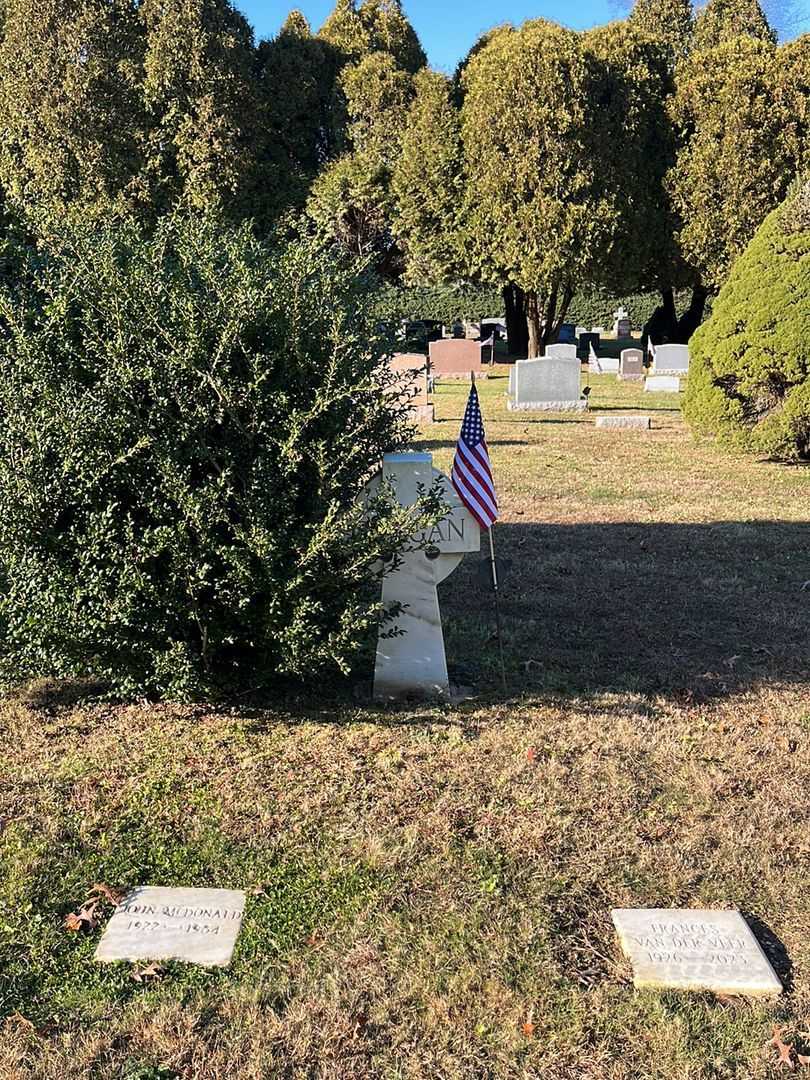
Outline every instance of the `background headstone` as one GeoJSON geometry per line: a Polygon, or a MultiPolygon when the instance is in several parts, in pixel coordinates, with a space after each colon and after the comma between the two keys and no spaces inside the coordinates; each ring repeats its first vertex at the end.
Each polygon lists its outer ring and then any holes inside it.
{"type": "Polygon", "coordinates": [[[627,381],[642,381],[644,378],[644,353],[639,349],[626,349],[621,352],[619,374],[619,379],[627,381]]]}
{"type": "Polygon", "coordinates": [[[412,353],[408,354],[396,354],[389,359],[389,367],[398,374],[397,386],[392,392],[408,402],[411,416],[417,423],[431,423],[434,419],[434,406],[429,402],[427,363],[427,357],[423,354],[412,353]]]}
{"type": "Polygon", "coordinates": [[[599,357],[598,361],[589,360],[589,372],[593,374],[617,374],[619,371],[619,359],[614,357],[599,357]]]}
{"type": "Polygon", "coordinates": [[[781,994],[782,985],[747,923],[737,911],[674,909],[618,909],[611,913],[624,953],[632,962],[635,987],[664,988],[769,997],[781,994]]]}
{"type": "Polygon", "coordinates": [[[632,332],[632,325],[629,318],[622,318],[617,321],[615,328],[615,333],[617,338],[627,338],[631,336],[632,332]]]}
{"type": "Polygon", "coordinates": [[[653,374],[669,374],[688,375],[690,358],[688,345],[665,344],[656,347],[653,365],[653,374]]]}
{"type": "Polygon", "coordinates": [[[676,393],[680,392],[680,378],[673,376],[648,376],[645,381],[644,392],[672,393],[676,393]]]}
{"type": "Polygon", "coordinates": [[[205,966],[226,966],[230,963],[244,913],[245,895],[243,891],[201,888],[175,888],[142,886],[132,890],[118,906],[109,921],[96,951],[95,960],[105,962],[120,960],[181,960],[205,966]]]}
{"type": "Polygon", "coordinates": [[[576,326],[572,323],[563,323],[560,327],[558,338],[558,344],[576,344],[576,326]]]}
{"type": "Polygon", "coordinates": [[[482,348],[480,343],[473,340],[461,339],[447,339],[440,341],[431,342],[429,346],[430,374],[434,379],[469,379],[471,374],[475,374],[476,378],[486,378],[488,373],[482,362],[482,348]]]}
{"type": "Polygon", "coordinates": [[[547,356],[561,357],[575,359],[577,356],[577,347],[575,343],[564,343],[560,342],[547,347],[546,352],[547,356]]]}
{"type": "Polygon", "coordinates": [[[581,365],[578,358],[547,356],[534,360],[527,360],[515,366],[514,393],[507,406],[513,411],[584,411],[587,407],[587,400],[581,397],[580,390],[581,365]]]}
{"type": "Polygon", "coordinates": [[[578,354],[583,357],[588,358],[590,354],[590,347],[592,346],[598,356],[601,343],[601,337],[599,333],[587,332],[580,335],[578,341],[578,354]]]}

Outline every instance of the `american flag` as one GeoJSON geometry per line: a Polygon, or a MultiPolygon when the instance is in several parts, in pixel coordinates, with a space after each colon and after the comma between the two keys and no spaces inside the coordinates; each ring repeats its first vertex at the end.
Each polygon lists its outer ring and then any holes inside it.
{"type": "Polygon", "coordinates": [[[498,507],[477,391],[474,383],[471,388],[451,473],[452,483],[461,500],[483,529],[489,529],[498,518],[498,507]]]}

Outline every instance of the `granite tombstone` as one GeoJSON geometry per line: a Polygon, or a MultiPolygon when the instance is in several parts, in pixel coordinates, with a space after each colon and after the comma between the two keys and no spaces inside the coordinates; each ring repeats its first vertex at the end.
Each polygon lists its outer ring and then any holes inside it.
{"type": "Polygon", "coordinates": [[[621,351],[619,373],[619,379],[623,381],[643,381],[644,377],[644,353],[639,349],[626,349],[621,351]]]}
{"type": "Polygon", "coordinates": [[[515,366],[514,377],[514,390],[507,407],[512,411],[584,411],[587,407],[587,400],[581,396],[580,389],[581,366],[578,358],[547,356],[538,359],[525,361],[515,366]]]}
{"type": "Polygon", "coordinates": [[[429,350],[430,376],[434,379],[456,379],[469,380],[472,373],[477,378],[487,378],[488,370],[483,364],[482,359],[483,350],[479,341],[461,338],[430,342],[429,350]]]}

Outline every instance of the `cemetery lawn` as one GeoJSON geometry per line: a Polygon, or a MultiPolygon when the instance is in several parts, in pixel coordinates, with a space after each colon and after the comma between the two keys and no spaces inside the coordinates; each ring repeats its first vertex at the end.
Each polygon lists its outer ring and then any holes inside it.
{"type": "MultiPolygon", "coordinates": [[[[496,539],[505,560],[503,611],[510,691],[500,690],[491,605],[474,555],[442,587],[450,674],[478,695],[458,706],[385,709],[370,706],[364,691],[319,688],[274,707],[247,703],[232,707],[72,703],[45,688],[0,703],[0,1077],[42,1080],[257,1080],[261,1078],[547,1078],[551,1080],[747,1080],[787,1075],[771,1039],[777,1026],[798,1077],[810,1071],[795,1055],[810,1055],[810,681],[808,657],[810,471],[733,455],[691,438],[680,418],[677,397],[647,395],[606,375],[593,380],[593,412],[639,411],[653,417],[654,431],[596,431],[591,416],[508,414],[502,374],[479,387],[503,513],[496,539]],[[609,909],[634,906],[738,907],[749,919],[787,988],[775,1003],[635,990],[614,936],[609,909]],[[92,963],[101,928],[71,933],[62,924],[97,884],[243,887],[248,893],[246,918],[230,971],[92,963]]],[[[459,383],[438,387],[436,424],[422,431],[422,445],[449,467],[467,392],[459,383]]]]}

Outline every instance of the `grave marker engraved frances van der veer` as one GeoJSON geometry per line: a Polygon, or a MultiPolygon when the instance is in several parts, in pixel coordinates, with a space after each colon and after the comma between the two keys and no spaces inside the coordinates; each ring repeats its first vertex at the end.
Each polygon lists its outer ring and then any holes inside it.
{"type": "Polygon", "coordinates": [[[95,954],[96,961],[109,962],[119,960],[180,960],[207,966],[227,966],[230,962],[243,917],[245,898],[244,892],[235,890],[142,886],[132,890],[118,906],[110,919],[95,954]]]}
{"type": "Polygon", "coordinates": [[[667,988],[758,996],[772,996],[781,993],[782,985],[747,923],[737,911],[674,909],[620,909],[611,913],[624,953],[632,962],[635,987],[667,988]]]}

